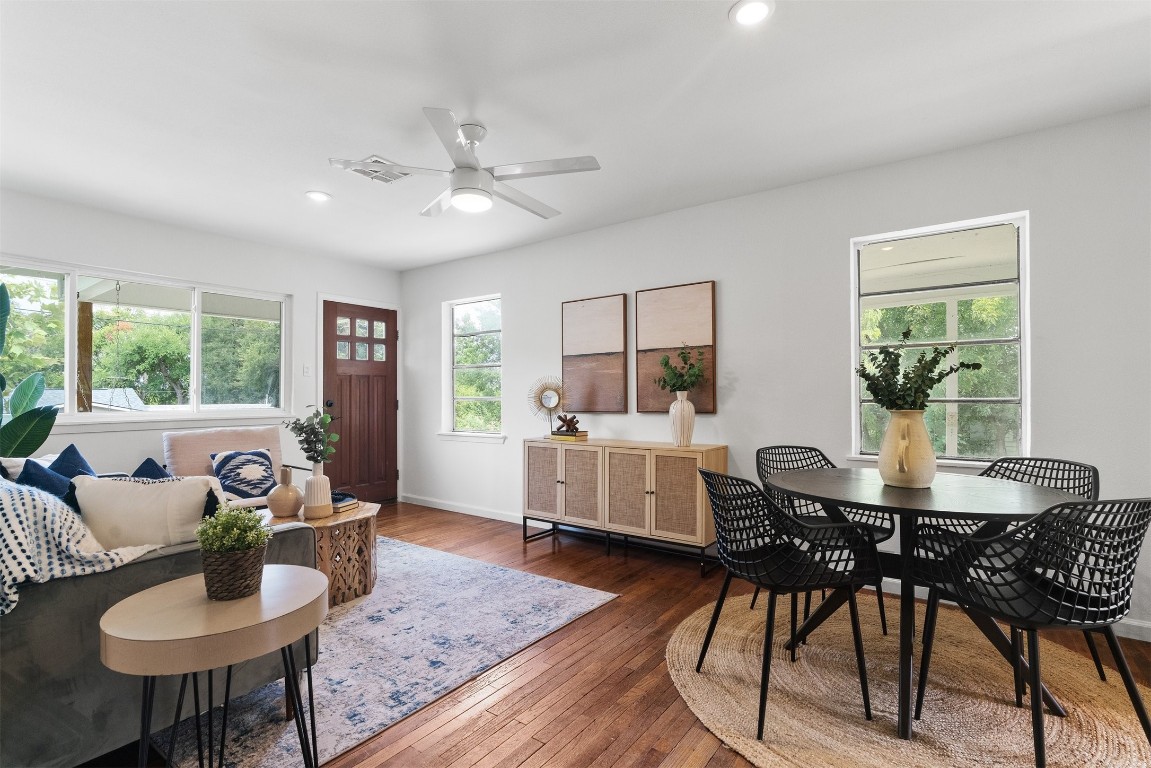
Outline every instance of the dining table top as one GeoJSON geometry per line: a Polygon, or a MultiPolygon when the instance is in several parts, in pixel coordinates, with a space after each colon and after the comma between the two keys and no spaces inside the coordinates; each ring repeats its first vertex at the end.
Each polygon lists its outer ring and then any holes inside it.
{"type": "Polygon", "coordinates": [[[1052,506],[1068,502],[1082,501],[1082,497],[1060,490],[1008,480],[967,474],[938,472],[929,488],[913,489],[885,485],[876,468],[821,468],[775,473],[766,478],[767,485],[780,492],[825,504],[892,513],[904,516],[929,515],[971,520],[1020,520],[1029,518],[1052,506]]]}

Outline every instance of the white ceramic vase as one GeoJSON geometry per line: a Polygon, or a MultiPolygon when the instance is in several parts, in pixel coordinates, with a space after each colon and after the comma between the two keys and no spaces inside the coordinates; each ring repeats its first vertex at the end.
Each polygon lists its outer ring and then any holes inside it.
{"type": "Polygon", "coordinates": [[[936,459],[930,437],[926,429],[923,410],[891,410],[889,423],[879,450],[878,469],[881,477],[886,485],[908,488],[928,488],[936,475],[936,459]]]}
{"type": "Polygon", "coordinates": [[[268,494],[266,503],[269,510],[274,517],[296,517],[304,503],[304,493],[291,483],[292,478],[290,466],[281,467],[279,484],[268,494]]]}
{"type": "Polygon", "coordinates": [[[322,462],[315,462],[313,466],[312,475],[308,477],[305,483],[304,498],[304,519],[310,519],[324,518],[333,514],[331,499],[330,479],[324,475],[322,462]]]}
{"type": "Polygon", "coordinates": [[[669,411],[673,442],[678,447],[685,447],[690,446],[695,423],[695,409],[691,401],[687,399],[687,391],[675,391],[676,399],[671,405],[669,411]]]}

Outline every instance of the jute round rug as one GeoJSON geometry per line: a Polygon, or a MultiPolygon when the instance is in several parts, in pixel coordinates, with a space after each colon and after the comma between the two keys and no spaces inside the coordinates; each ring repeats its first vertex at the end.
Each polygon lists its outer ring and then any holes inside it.
{"type": "MultiPolygon", "coordinates": [[[[717,737],[757,766],[919,768],[937,766],[994,767],[1035,765],[1028,697],[1021,708],[1015,708],[1011,668],[967,618],[955,609],[941,608],[922,719],[914,722],[914,737],[910,742],[896,737],[898,664],[898,600],[889,595],[886,604],[891,635],[881,635],[875,600],[866,595],[859,603],[874,720],[865,720],[846,605],[814,633],[793,664],[783,647],[789,631],[789,599],[779,599],[763,742],[755,739],[766,600],[762,595],[754,610],[749,609],[750,595],[727,599],[701,674],[694,669],[714,604],[701,607],[674,630],[666,652],[669,675],[690,708],[717,737]]],[[[1068,717],[1045,716],[1047,763],[1051,768],[1146,768],[1151,765],[1151,752],[1118,673],[1108,666],[1107,682],[1099,681],[1090,658],[1041,639],[1041,662],[1045,682],[1068,710],[1068,717]]],[[[1140,687],[1145,702],[1151,703],[1151,690],[1140,687]]],[[[915,665],[918,671],[920,645],[917,637],[915,665]]],[[[1107,661],[1106,643],[1100,639],[1101,653],[1107,661]]],[[[915,626],[922,627],[922,605],[915,626]]]]}

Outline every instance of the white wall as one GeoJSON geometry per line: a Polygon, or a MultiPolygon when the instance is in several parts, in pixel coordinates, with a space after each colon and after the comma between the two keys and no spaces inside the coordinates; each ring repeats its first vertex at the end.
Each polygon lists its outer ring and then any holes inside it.
{"type": "MultiPolygon", "coordinates": [[[[560,374],[560,302],[621,292],[628,293],[629,350],[634,353],[634,291],[707,279],[717,281],[718,414],[698,416],[694,441],[729,444],[731,473],[754,478],[754,449],[773,443],[813,444],[843,464],[850,449],[851,345],[849,239],[855,237],[1024,210],[1031,212],[1032,454],[1082,460],[1100,467],[1103,497],[1151,496],[1151,111],[1142,109],[640,220],[510,251],[402,273],[404,315],[402,493],[410,501],[516,520],[522,504],[522,439],[543,433],[544,424],[529,415],[525,394],[536,377],[560,374]],[[502,444],[455,442],[436,435],[441,427],[441,302],[490,293],[502,294],[504,314],[504,428],[509,440],[502,444]]],[[[669,440],[666,415],[635,413],[634,366],[630,366],[630,414],[580,414],[580,423],[595,437],[669,440]]],[[[1122,631],[1151,640],[1151,555],[1137,573],[1136,606],[1122,631]]]]}
{"type": "MultiPolygon", "coordinates": [[[[292,400],[284,405],[296,414],[306,413],[306,405],[319,402],[320,365],[317,342],[320,301],[325,298],[399,307],[399,282],[397,273],[316,254],[272,247],[4,190],[0,192],[0,254],[23,258],[122,270],[225,287],[245,288],[290,295],[291,381],[292,400]],[[309,376],[302,375],[305,364],[312,370],[309,376]]],[[[240,420],[203,419],[157,424],[119,424],[96,428],[58,423],[45,445],[45,451],[57,451],[74,442],[98,471],[132,471],[146,456],[163,460],[160,433],[168,429],[256,423],[279,423],[278,418],[240,420]]],[[[300,464],[306,463],[286,429],[283,444],[286,462],[300,464]]]]}

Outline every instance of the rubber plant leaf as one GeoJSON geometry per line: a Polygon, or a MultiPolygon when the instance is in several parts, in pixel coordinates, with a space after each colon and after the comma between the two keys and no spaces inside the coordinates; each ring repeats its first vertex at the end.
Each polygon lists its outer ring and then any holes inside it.
{"type": "Polygon", "coordinates": [[[9,293],[6,284],[0,283],[0,354],[3,354],[5,346],[7,325],[11,310],[9,293]]]}
{"type": "Polygon", "coordinates": [[[26,411],[15,417],[0,428],[0,456],[17,457],[27,457],[39,449],[48,437],[55,422],[57,411],[55,406],[39,406],[26,411]]]}
{"type": "Polygon", "coordinates": [[[9,398],[9,412],[13,418],[35,407],[44,393],[45,385],[43,373],[37,372],[30,375],[14,388],[9,398]]]}

